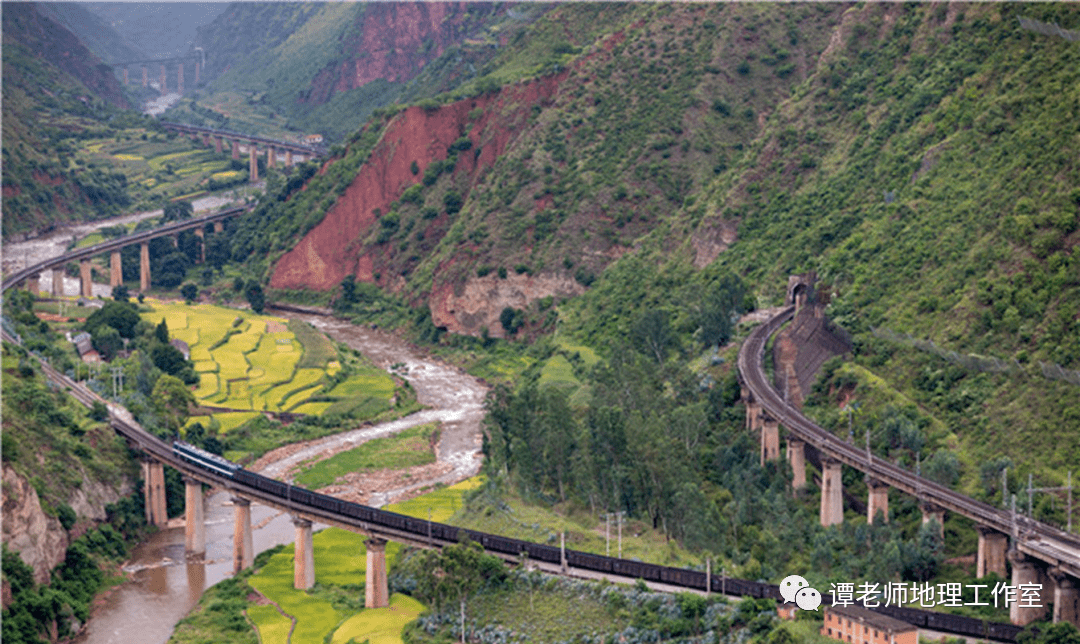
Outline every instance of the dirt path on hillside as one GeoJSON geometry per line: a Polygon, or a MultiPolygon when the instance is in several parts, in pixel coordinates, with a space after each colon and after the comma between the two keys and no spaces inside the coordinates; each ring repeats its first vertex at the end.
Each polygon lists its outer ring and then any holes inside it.
{"type": "Polygon", "coordinates": [[[451,484],[475,475],[481,464],[481,424],[484,414],[483,403],[487,388],[481,381],[460,369],[423,355],[419,350],[393,334],[356,325],[327,316],[297,313],[290,311],[274,311],[279,315],[306,321],[333,339],[359,351],[383,370],[401,362],[395,373],[408,380],[415,391],[419,402],[429,408],[400,419],[363,427],[312,441],[290,445],[268,453],[250,468],[267,476],[288,480],[293,469],[302,462],[352,448],[373,439],[388,436],[418,425],[435,422],[440,423],[441,433],[436,449],[436,463],[407,470],[348,477],[345,484],[327,488],[325,492],[353,500],[360,500],[377,507],[410,496],[436,483],[451,484]]]}

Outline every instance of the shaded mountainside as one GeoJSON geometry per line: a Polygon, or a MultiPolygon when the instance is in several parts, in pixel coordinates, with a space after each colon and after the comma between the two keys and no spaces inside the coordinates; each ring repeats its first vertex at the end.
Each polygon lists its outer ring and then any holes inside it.
{"type": "Polygon", "coordinates": [[[130,107],[111,69],[81,44],[78,38],[58,23],[42,15],[33,3],[15,3],[5,7],[3,14],[3,184],[4,236],[44,229],[59,222],[117,214],[112,198],[123,195],[123,188],[110,173],[86,169],[78,173],[69,168],[70,143],[65,141],[86,131],[106,128],[115,121],[121,109],[130,107]]]}
{"type": "Polygon", "coordinates": [[[107,23],[89,10],[84,4],[71,2],[47,2],[36,5],[43,15],[61,25],[73,34],[90,50],[107,62],[111,63],[144,59],[148,57],[145,52],[130,44],[107,23]]]}
{"type": "Polygon", "coordinates": [[[412,96],[427,96],[432,89],[450,89],[464,78],[475,76],[476,68],[491,58],[498,47],[500,33],[522,23],[544,10],[542,5],[514,9],[490,3],[234,3],[210,25],[200,28],[198,42],[207,52],[208,103],[212,104],[238,93],[254,110],[287,115],[289,129],[320,132],[336,141],[361,125],[374,110],[394,102],[408,87],[412,96]],[[419,84],[410,82],[436,59],[441,61],[433,78],[429,73],[419,84]]]}
{"type": "Polygon", "coordinates": [[[34,4],[14,4],[4,10],[3,27],[5,47],[17,43],[81,83],[96,96],[117,107],[124,108],[130,107],[117,80],[109,67],[83,45],[75,35],[57,22],[43,15],[34,4]]]}

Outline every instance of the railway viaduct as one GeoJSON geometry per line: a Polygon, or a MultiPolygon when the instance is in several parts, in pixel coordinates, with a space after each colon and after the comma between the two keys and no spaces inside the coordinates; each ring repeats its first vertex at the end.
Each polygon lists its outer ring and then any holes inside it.
{"type": "Polygon", "coordinates": [[[792,485],[796,490],[807,485],[806,467],[809,460],[819,468],[821,485],[820,524],[826,526],[843,522],[842,468],[849,467],[864,473],[868,490],[867,521],[889,520],[889,489],[895,489],[918,498],[924,523],[934,520],[942,526],[946,512],[954,512],[974,520],[978,531],[977,577],[993,572],[1006,579],[1010,563],[1012,586],[1035,584],[1040,588],[1040,607],[1010,606],[1011,622],[1021,626],[1046,617],[1047,604],[1053,604],[1053,620],[1080,625],[1080,537],[1038,521],[982,503],[918,475],[839,438],[812,422],[800,412],[803,395],[813,374],[828,357],[843,352],[843,340],[824,322],[823,307],[814,299],[812,274],[790,278],[785,308],[751,332],[739,353],[738,367],[748,428],[759,435],[762,462],[780,459],[780,427],[786,430],[786,458],[793,472],[792,485]],[[774,383],[770,383],[764,365],[766,342],[774,337],[774,383]],[[777,332],[790,320],[790,325],[782,334],[777,332]]]}
{"type": "MultiPolygon", "coordinates": [[[[778,458],[778,449],[764,449],[779,442],[779,422],[788,430],[789,456],[795,463],[793,441],[802,442],[804,453],[824,463],[823,481],[838,488],[840,464],[863,470],[887,486],[899,488],[927,503],[976,518],[987,534],[980,538],[980,572],[1005,569],[994,548],[1012,536],[1013,584],[1036,583],[1049,577],[1053,582],[1054,619],[1078,623],[1077,579],[1080,574],[1080,539],[1044,524],[1004,513],[923,479],[841,442],[801,415],[767,381],[762,363],[766,340],[800,310],[811,306],[811,291],[796,283],[789,290],[790,305],[752,332],[739,354],[739,369],[744,386],[748,423],[762,434],[763,458],[778,458]]],[[[315,502],[303,502],[304,490],[287,485],[285,495],[272,493],[233,477],[203,468],[175,454],[171,445],[147,432],[122,407],[107,402],[111,426],[142,454],[147,522],[160,526],[166,523],[164,465],[179,470],[185,481],[185,548],[194,557],[206,551],[203,484],[230,491],[234,505],[234,570],[252,566],[253,557],[250,503],[258,502],[290,514],[295,526],[294,587],[305,590],[314,584],[312,525],[317,522],[367,535],[366,607],[382,607],[389,604],[384,546],[391,540],[420,547],[441,547],[457,541],[435,534],[429,521],[426,536],[422,530],[399,529],[326,508],[315,502]]],[[[25,282],[41,270],[112,249],[112,244],[136,243],[239,213],[241,208],[173,224],[135,236],[72,252],[12,274],[3,283],[4,290],[25,282]]],[[[906,608],[875,609],[905,619],[918,619],[931,628],[964,634],[981,633],[994,639],[1014,642],[1018,628],[974,619],[906,608]]],[[[615,563],[597,576],[617,581],[633,581],[642,575],[629,573],[641,564],[562,549],[558,563],[534,562],[542,571],[570,575],[569,556],[603,559],[615,563]]],[[[697,579],[668,585],[652,582],[652,587],[670,591],[690,588],[707,591],[725,588],[714,574],[673,569],[675,577],[697,579]]],[[[87,406],[104,399],[42,362],[41,367],[46,376],[87,406]]],[[[823,494],[822,523],[842,516],[838,494],[823,494]]],[[[759,596],[780,597],[778,587],[732,579],[759,596]]],[[[1022,625],[1044,616],[1040,608],[1018,611],[1013,606],[1012,623],[1022,625]]],[[[520,553],[492,551],[505,559],[517,561],[520,553]]],[[[4,329],[3,340],[19,342],[4,329]]],[[[1043,585],[1042,607],[1049,601],[1043,585]]]]}
{"type": "Polygon", "coordinates": [[[36,295],[39,290],[40,275],[47,270],[52,270],[52,291],[54,295],[63,295],[63,282],[64,266],[69,262],[78,261],[80,265],[80,294],[85,297],[92,297],[92,288],[90,260],[94,257],[108,253],[110,257],[110,285],[114,287],[122,283],[121,249],[136,244],[140,244],[140,291],[146,292],[150,289],[151,281],[149,242],[153,239],[168,236],[174,237],[182,231],[193,230],[198,237],[203,238],[205,228],[211,225],[216,233],[222,231],[224,220],[247,211],[248,207],[237,207],[172,223],[147,231],[136,233],[73,251],[19,270],[4,280],[4,290],[17,284],[23,284],[25,288],[36,295]]]}
{"type": "Polygon", "coordinates": [[[273,168],[277,166],[279,155],[284,154],[282,161],[285,168],[289,168],[295,163],[315,158],[321,155],[323,151],[321,147],[216,129],[162,121],[160,125],[166,130],[189,136],[196,142],[206,146],[213,145],[217,153],[222,153],[226,144],[230,145],[232,158],[239,161],[241,146],[247,146],[249,161],[249,175],[252,182],[258,181],[259,177],[257,160],[260,146],[266,151],[266,168],[273,168]]]}
{"type": "Polygon", "coordinates": [[[185,65],[190,64],[193,68],[195,86],[200,82],[201,71],[205,64],[205,54],[201,48],[197,48],[195,52],[185,56],[148,59],[117,62],[110,65],[114,71],[119,69],[124,86],[131,84],[130,71],[132,67],[141,70],[141,87],[149,87],[151,70],[154,66],[160,69],[160,73],[158,77],[158,88],[162,96],[168,92],[168,71],[174,68],[176,72],[176,89],[179,93],[183,93],[185,89],[185,65]]]}

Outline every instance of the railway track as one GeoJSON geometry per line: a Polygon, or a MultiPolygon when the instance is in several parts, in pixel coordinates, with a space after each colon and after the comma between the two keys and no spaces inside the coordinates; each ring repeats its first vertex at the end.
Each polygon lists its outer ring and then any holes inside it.
{"type": "MultiPolygon", "coordinates": [[[[237,468],[230,476],[177,452],[173,445],[144,430],[124,408],[109,402],[35,356],[45,376],[88,408],[99,402],[107,406],[110,425],[147,456],[175,468],[184,475],[304,518],[421,547],[440,547],[458,542],[463,533],[491,553],[510,561],[521,561],[523,556],[549,573],[586,577],[600,577],[629,583],[641,579],[665,589],[701,591],[783,600],[778,585],[708,574],[704,571],[670,567],[540,544],[424,520],[337,499],[237,468]]],[[[835,439],[786,406],[766,382],[761,364],[765,341],[792,313],[788,310],[755,330],[739,355],[739,369],[753,379],[755,395],[760,401],[771,395],[769,408],[784,424],[795,423],[821,450],[827,450],[835,439]],[[756,362],[756,370],[749,362],[751,356],[756,362]]],[[[1005,642],[1015,642],[1021,627],[932,611],[897,607],[882,607],[875,610],[924,628],[1005,642]]],[[[2,282],[4,291],[34,273],[56,265],[109,250],[110,242],[45,261],[14,274],[2,282]]],[[[169,225],[143,234],[148,238],[169,232],[169,225]]],[[[837,453],[858,462],[858,455],[837,447],[837,453]]],[[[21,344],[5,330],[1,335],[6,343],[21,344]]],[[[825,593],[822,602],[831,604],[831,596],[825,593]]]]}
{"type": "Polygon", "coordinates": [[[738,361],[739,373],[756,401],[792,435],[812,446],[824,457],[834,459],[869,475],[926,503],[932,504],[969,518],[982,525],[1011,536],[1020,551],[1061,569],[1073,577],[1080,578],[1080,536],[1071,534],[1042,522],[996,508],[917,475],[838,438],[809,419],[783,399],[780,394],[769,382],[763,364],[765,347],[769,338],[794,316],[794,307],[789,307],[753,330],[740,351],[738,361]]]}

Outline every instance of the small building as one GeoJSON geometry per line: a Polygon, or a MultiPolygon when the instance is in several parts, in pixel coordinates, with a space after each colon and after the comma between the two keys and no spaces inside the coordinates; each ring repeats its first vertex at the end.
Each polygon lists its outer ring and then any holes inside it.
{"type": "Polygon", "coordinates": [[[188,344],[184,341],[177,339],[171,339],[169,344],[179,350],[183,356],[185,360],[190,360],[190,349],[188,344]]]}
{"type": "Polygon", "coordinates": [[[91,335],[85,331],[71,337],[71,342],[75,345],[77,353],[84,362],[91,363],[101,362],[100,354],[93,347],[91,335]]]}
{"type": "Polygon", "coordinates": [[[861,606],[831,606],[825,608],[824,621],[821,634],[836,640],[853,644],[918,644],[918,630],[916,626],[873,611],[861,606]]]}
{"type": "Polygon", "coordinates": [[[301,142],[308,145],[317,145],[323,143],[324,140],[322,134],[310,134],[302,137],[301,142]]]}

